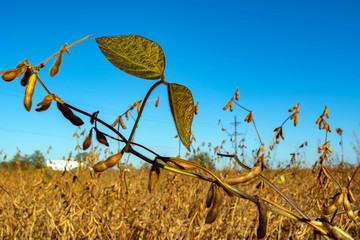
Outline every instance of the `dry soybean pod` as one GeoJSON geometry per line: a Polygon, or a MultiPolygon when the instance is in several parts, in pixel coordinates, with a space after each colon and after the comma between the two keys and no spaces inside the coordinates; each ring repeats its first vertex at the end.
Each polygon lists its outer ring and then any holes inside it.
{"type": "Polygon", "coordinates": [[[31,76],[33,72],[31,68],[28,67],[26,70],[24,75],[21,81],[20,82],[23,87],[24,87],[28,84],[30,76],[31,76]]]}
{"type": "Polygon", "coordinates": [[[179,161],[177,158],[170,158],[172,157],[166,159],[167,166],[168,164],[171,168],[172,167],[184,170],[192,170],[197,168],[198,167],[190,163],[186,163],[188,162],[186,160],[182,160],[181,162],[181,158],[179,161]]]}
{"type": "Polygon", "coordinates": [[[199,102],[197,102],[196,106],[194,108],[194,112],[197,116],[199,107],[199,102]]]}
{"type": "Polygon", "coordinates": [[[3,80],[8,82],[12,81],[16,78],[18,70],[16,69],[12,70],[10,70],[5,72],[2,76],[2,78],[3,80]]]}
{"type": "Polygon", "coordinates": [[[46,96],[43,100],[43,101],[38,104],[37,105],[37,106],[41,106],[40,108],[34,109],[38,112],[46,111],[50,106],[52,101],[54,98],[54,94],[50,94],[46,96]]]}
{"type": "Polygon", "coordinates": [[[344,207],[349,218],[353,220],[357,219],[356,218],[356,217],[353,211],[352,211],[350,202],[348,198],[347,194],[344,194],[344,199],[343,201],[344,207]]]}
{"type": "Polygon", "coordinates": [[[141,101],[140,101],[137,106],[137,112],[140,113],[141,105],[141,101]]]}
{"type": "Polygon", "coordinates": [[[107,169],[112,167],[116,165],[117,162],[121,159],[122,155],[122,153],[120,152],[116,154],[109,157],[104,161],[99,162],[93,166],[94,171],[99,172],[105,171],[107,169]]]}
{"type": "Polygon", "coordinates": [[[251,110],[249,113],[244,120],[244,121],[249,123],[253,121],[253,115],[251,110]]]}
{"type": "Polygon", "coordinates": [[[17,72],[17,76],[15,77],[18,77],[23,74],[26,70],[27,68],[25,64],[26,63],[20,62],[17,67],[18,71],[17,72]]]}
{"type": "Polygon", "coordinates": [[[12,70],[6,71],[2,76],[3,80],[8,82],[12,81],[16,78],[23,74],[27,68],[24,62],[20,62],[17,66],[17,68],[12,70]]]}
{"type": "Polygon", "coordinates": [[[113,122],[115,123],[111,124],[111,128],[112,126],[114,128],[119,122],[119,120],[120,116],[113,122]]]}
{"type": "Polygon", "coordinates": [[[263,143],[257,152],[257,156],[258,158],[261,152],[262,152],[264,148],[264,144],[263,143]]]}
{"type": "Polygon", "coordinates": [[[259,198],[257,203],[259,214],[259,225],[257,229],[257,235],[258,239],[262,239],[266,236],[267,228],[267,209],[265,203],[261,200],[263,199],[259,198]]]}
{"type": "Polygon", "coordinates": [[[153,164],[151,169],[150,170],[149,175],[149,179],[148,188],[150,193],[152,193],[154,190],[157,182],[159,178],[160,173],[160,169],[158,165],[157,164],[153,164]]]}
{"type": "Polygon", "coordinates": [[[239,101],[239,89],[237,88],[235,93],[235,97],[236,101],[239,101]]]}
{"type": "Polygon", "coordinates": [[[343,204],[344,200],[345,193],[343,191],[342,194],[341,192],[339,196],[334,203],[334,205],[338,208],[343,204]]]}
{"type": "Polygon", "coordinates": [[[104,134],[96,128],[95,129],[96,133],[96,137],[98,141],[99,142],[104,145],[106,146],[110,146],[109,145],[106,138],[104,134]]]}
{"type": "Polygon", "coordinates": [[[230,107],[232,108],[232,100],[234,99],[231,99],[227,104],[227,105],[223,107],[224,112],[226,110],[230,107]]]}
{"type": "Polygon", "coordinates": [[[299,119],[298,114],[296,114],[294,118],[294,126],[296,127],[298,123],[299,119]]]}
{"type": "Polygon", "coordinates": [[[32,103],[32,99],[34,92],[37,79],[38,72],[34,73],[30,76],[28,85],[25,91],[24,105],[26,110],[29,111],[31,110],[32,103]]]}
{"type": "Polygon", "coordinates": [[[50,71],[50,76],[53,77],[58,74],[60,68],[62,64],[63,55],[65,50],[66,50],[66,44],[60,51],[60,52],[54,64],[51,68],[50,71]]]}
{"type": "Polygon", "coordinates": [[[325,215],[329,215],[333,213],[343,204],[344,200],[344,193],[340,193],[334,203],[324,209],[324,213],[325,215]]]}
{"type": "Polygon", "coordinates": [[[123,129],[127,129],[126,125],[125,125],[121,116],[119,116],[119,121],[120,125],[123,129]]]}
{"type": "Polygon", "coordinates": [[[220,190],[219,190],[217,186],[215,189],[214,196],[212,200],[212,203],[208,211],[205,221],[205,223],[209,224],[212,223],[216,220],[219,210],[219,208],[223,200],[223,195],[220,190]]]}
{"type": "Polygon", "coordinates": [[[210,187],[207,194],[206,203],[206,207],[208,208],[210,207],[213,200],[215,190],[216,186],[215,183],[212,183],[210,186],[210,187]]]}
{"type": "Polygon", "coordinates": [[[89,148],[92,142],[92,129],[91,129],[89,134],[85,139],[83,143],[83,150],[85,150],[89,148]]]}
{"type": "Polygon", "coordinates": [[[69,120],[72,123],[76,126],[80,126],[84,124],[84,123],[80,118],[75,115],[74,114],[70,108],[63,104],[59,102],[57,102],[57,106],[60,111],[62,112],[63,116],[69,120]]]}
{"type": "Polygon", "coordinates": [[[13,81],[17,76],[18,78],[18,74],[19,70],[17,69],[13,69],[15,70],[10,70],[5,72],[2,76],[2,78],[3,80],[8,82],[13,81]]]}
{"type": "Polygon", "coordinates": [[[323,222],[324,226],[328,232],[328,236],[338,240],[347,240],[350,239],[344,236],[334,228],[331,224],[327,222],[323,222]]]}
{"type": "Polygon", "coordinates": [[[224,180],[224,182],[230,185],[235,185],[239,183],[243,183],[248,181],[258,176],[261,172],[261,166],[256,166],[252,168],[250,172],[247,173],[236,177],[232,177],[224,180]]]}
{"type": "Polygon", "coordinates": [[[337,207],[333,204],[327,207],[325,207],[324,212],[325,215],[330,215],[334,213],[337,209],[337,207]]]}

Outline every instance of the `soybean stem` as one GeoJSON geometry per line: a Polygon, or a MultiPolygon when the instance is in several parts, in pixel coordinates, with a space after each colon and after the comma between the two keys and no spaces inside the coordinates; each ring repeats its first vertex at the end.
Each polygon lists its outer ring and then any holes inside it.
{"type": "MultiPolygon", "coordinates": [[[[57,55],[63,51],[63,46],[60,50],[47,59],[36,66],[35,68],[40,68],[40,66],[45,64],[52,59],[57,56],[57,55]]],[[[94,36],[95,35],[91,35],[86,37],[85,37],[73,43],[65,48],[67,50],[77,44],[85,40],[94,36]]]]}
{"type": "Polygon", "coordinates": [[[137,128],[137,126],[143,111],[147,101],[150,95],[154,89],[164,82],[165,81],[161,80],[157,82],[150,88],[141,104],[141,107],[137,117],[131,133],[127,142],[126,147],[125,145],[124,150],[126,153],[129,149],[130,143],[131,142],[137,128]]]}

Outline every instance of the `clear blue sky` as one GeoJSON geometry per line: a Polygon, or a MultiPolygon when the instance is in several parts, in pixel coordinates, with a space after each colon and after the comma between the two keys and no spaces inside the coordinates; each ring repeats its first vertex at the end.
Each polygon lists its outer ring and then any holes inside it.
{"type": "MultiPolygon", "coordinates": [[[[204,141],[217,145],[229,138],[217,124],[221,118],[225,127],[232,133],[234,116],[243,121],[247,113],[235,106],[233,113],[222,111],[222,107],[227,103],[237,86],[240,92],[240,103],[253,111],[260,134],[264,142],[268,144],[273,136],[273,130],[280,125],[289,114],[287,110],[299,101],[301,110],[298,127],[294,128],[291,122],[284,126],[285,141],[281,142],[273,156],[273,160],[285,162],[290,160],[290,155],[303,141],[308,141],[309,147],[305,149],[307,162],[313,163],[318,156],[316,147],[324,140],[325,131],[319,131],[315,122],[327,103],[330,114],[329,123],[333,130],[329,137],[335,153],[340,154],[339,137],[334,131],[338,126],[344,130],[345,160],[354,164],[356,155],[351,146],[355,141],[353,131],[360,136],[359,90],[360,86],[360,1],[147,1],[6,1],[2,4],[0,46],[1,50],[0,71],[15,67],[19,61],[27,58],[34,64],[41,62],[58,50],[65,43],[71,43],[88,35],[103,36],[138,34],[158,42],[163,48],[166,58],[165,80],[185,85],[192,91],[195,102],[200,102],[199,114],[194,118],[193,131],[197,139],[195,148],[204,141]]],[[[102,54],[93,38],[71,48],[71,56],[65,55],[60,74],[51,79],[48,74],[51,63],[39,75],[49,89],[69,103],[90,112],[100,110],[100,117],[111,123],[133,103],[142,98],[154,82],[129,76],[111,65],[102,54]]],[[[37,149],[45,152],[51,144],[53,149],[48,158],[60,159],[75,149],[76,141],[72,136],[76,129],[63,117],[54,104],[47,112],[26,111],[23,106],[24,90],[18,80],[10,83],[0,81],[1,116],[0,121],[0,148],[11,158],[16,152],[17,147],[25,154],[30,154],[37,149]]],[[[175,157],[178,153],[178,140],[174,138],[176,131],[167,101],[166,89],[163,85],[155,91],[151,98],[160,97],[160,105],[157,109],[151,103],[146,109],[134,140],[162,154],[175,157]]],[[[245,135],[248,154],[259,145],[253,126],[242,121],[238,130],[245,135]]],[[[38,85],[34,97],[34,105],[42,100],[46,93],[38,85]]],[[[83,117],[86,123],[82,129],[90,129],[90,123],[83,117]]],[[[111,142],[111,149],[116,150],[116,144],[111,142]]],[[[138,164],[139,160],[132,158],[133,164],[138,164]]],[[[126,122],[129,129],[134,122],[126,122]]],[[[232,151],[230,143],[225,150],[232,151]]],[[[131,131],[123,131],[127,137],[131,131]]]]}

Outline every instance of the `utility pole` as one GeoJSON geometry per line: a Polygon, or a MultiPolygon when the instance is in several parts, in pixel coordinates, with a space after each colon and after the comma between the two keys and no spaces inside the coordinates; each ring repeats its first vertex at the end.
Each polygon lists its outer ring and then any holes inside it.
{"type": "Polygon", "coordinates": [[[235,115],[234,120],[236,120],[232,123],[230,124],[233,124],[235,129],[235,132],[232,134],[229,135],[234,136],[235,148],[235,153],[237,156],[237,136],[241,134],[237,132],[237,125],[241,123],[236,121],[238,120],[237,119],[235,115]]]}

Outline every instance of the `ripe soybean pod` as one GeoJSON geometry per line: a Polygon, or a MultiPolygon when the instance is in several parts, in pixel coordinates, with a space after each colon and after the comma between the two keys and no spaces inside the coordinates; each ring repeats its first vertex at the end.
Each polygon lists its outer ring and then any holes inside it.
{"type": "Polygon", "coordinates": [[[99,142],[104,145],[106,146],[110,146],[109,145],[106,138],[104,134],[96,128],[94,128],[96,133],[96,138],[98,141],[99,142]]]}
{"type": "Polygon", "coordinates": [[[256,166],[252,168],[250,172],[247,173],[236,177],[232,177],[224,180],[224,182],[231,185],[235,185],[239,183],[244,183],[258,176],[261,172],[261,166],[256,166]]]}
{"type": "Polygon", "coordinates": [[[57,106],[58,108],[62,113],[65,118],[67,118],[70,122],[76,126],[80,126],[85,123],[79,118],[79,117],[74,114],[70,108],[63,104],[59,102],[57,102],[57,106]]]}
{"type": "Polygon", "coordinates": [[[258,198],[258,203],[257,201],[259,216],[259,225],[257,231],[257,235],[258,239],[262,239],[266,236],[267,228],[267,209],[265,204],[261,198],[258,198]]]}
{"type": "Polygon", "coordinates": [[[335,212],[338,208],[342,206],[344,202],[344,195],[346,195],[342,192],[343,193],[339,193],[337,198],[336,199],[334,203],[324,209],[324,213],[325,215],[329,215],[335,212]]]}
{"type": "Polygon", "coordinates": [[[214,222],[216,219],[219,211],[219,207],[220,207],[223,200],[223,195],[221,192],[218,188],[219,187],[215,187],[215,190],[214,195],[212,199],[212,203],[207,214],[205,221],[205,223],[209,224],[214,222]]]}
{"type": "Polygon", "coordinates": [[[13,70],[10,70],[6,72],[2,75],[3,80],[8,82],[12,81],[19,76],[24,72],[26,68],[24,67],[21,68],[13,70]]]}
{"type": "Polygon", "coordinates": [[[210,207],[213,200],[215,190],[216,186],[215,182],[214,184],[213,182],[210,186],[210,188],[209,188],[206,200],[206,207],[208,208],[210,207]]]}
{"type": "Polygon", "coordinates": [[[26,110],[29,111],[31,110],[32,103],[32,99],[34,92],[37,79],[38,73],[36,72],[31,75],[29,79],[29,82],[25,91],[24,105],[26,110]]]}
{"type": "Polygon", "coordinates": [[[83,150],[85,150],[89,148],[92,142],[92,129],[91,129],[89,134],[85,139],[83,143],[83,150]]]}
{"type": "Polygon", "coordinates": [[[122,118],[121,117],[120,115],[118,119],[120,124],[120,125],[123,129],[127,129],[126,125],[124,123],[122,118]]]}
{"type": "Polygon", "coordinates": [[[101,161],[99,162],[93,166],[94,171],[99,172],[105,171],[107,169],[112,167],[116,165],[119,160],[120,160],[122,156],[122,152],[120,152],[116,154],[109,157],[104,161],[101,161]]]}
{"type": "Polygon", "coordinates": [[[344,199],[343,203],[344,205],[344,209],[345,209],[348,216],[350,218],[353,220],[357,219],[356,218],[356,217],[353,211],[352,211],[350,202],[348,198],[348,195],[346,194],[344,194],[344,199]]]}
{"type": "Polygon", "coordinates": [[[160,172],[160,168],[157,164],[153,164],[151,169],[149,173],[149,176],[148,189],[151,194],[154,190],[157,182],[159,178],[160,172]]]}
{"type": "Polygon", "coordinates": [[[26,68],[26,66],[24,62],[20,62],[17,67],[16,69],[6,71],[2,76],[3,80],[8,82],[12,81],[16,78],[23,74],[25,72],[26,68]]]}
{"type": "Polygon", "coordinates": [[[66,49],[66,45],[67,45],[66,43],[65,46],[62,47],[58,56],[53,66],[51,67],[50,72],[50,76],[53,77],[58,74],[59,71],[62,64],[62,62],[64,51],[68,51],[66,49]]]}
{"type": "Polygon", "coordinates": [[[21,81],[20,82],[23,87],[24,87],[28,84],[30,76],[32,75],[33,71],[32,69],[28,67],[26,70],[24,75],[21,81]]]}
{"type": "Polygon", "coordinates": [[[197,168],[196,166],[189,162],[189,163],[185,160],[183,160],[175,158],[169,157],[170,158],[166,158],[166,163],[168,166],[184,170],[192,170],[197,168]]]}

